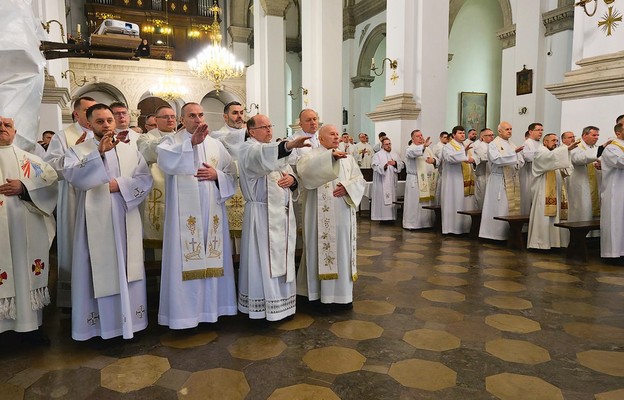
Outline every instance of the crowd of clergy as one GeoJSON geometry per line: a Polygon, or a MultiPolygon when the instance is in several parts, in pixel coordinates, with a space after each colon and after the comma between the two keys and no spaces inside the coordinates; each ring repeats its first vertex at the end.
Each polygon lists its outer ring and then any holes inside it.
{"type": "Polygon", "coordinates": [[[593,236],[600,236],[601,257],[618,259],[624,256],[624,207],[616,199],[624,192],[624,115],[617,118],[611,134],[599,145],[600,128],[593,126],[583,128],[579,137],[569,130],[560,135],[553,133],[544,134],[544,126],[538,122],[530,124],[521,145],[517,146],[512,140],[512,125],[505,121],[498,125],[497,134],[487,128],[480,130],[478,139],[476,130],[469,128],[467,138],[465,127],[455,126],[450,133],[441,132],[439,142],[433,145],[429,137],[425,138],[420,130],[413,130],[409,145],[402,156],[392,150],[391,139],[381,138],[381,150],[375,153],[372,160],[373,179],[371,220],[390,221],[397,219],[397,203],[398,173],[406,168],[402,223],[404,229],[417,229],[433,227],[435,218],[434,209],[440,207],[442,234],[462,234],[470,232],[472,220],[469,213],[459,215],[457,211],[482,213],[478,237],[500,241],[509,240],[510,226],[504,219],[513,216],[529,218],[527,248],[544,250],[569,246],[569,230],[554,226],[561,222],[589,223],[600,219],[600,230],[589,233],[593,236]]]}
{"type": "Polygon", "coordinates": [[[128,109],[124,103],[102,104],[83,96],[73,101],[73,124],[49,138],[45,145],[30,148],[25,140],[15,141],[17,129],[10,118],[0,117],[0,331],[17,331],[34,344],[48,342],[41,328],[43,307],[49,304],[50,247],[56,237],[58,274],[56,306],[70,309],[73,340],[102,342],[117,337],[129,339],[148,326],[144,242],[162,243],[158,323],[174,330],[187,330],[241,312],[256,320],[277,321],[294,316],[298,295],[306,297],[319,312],[327,313],[352,308],[353,284],[357,277],[356,252],[356,213],[364,196],[371,198],[371,220],[392,221],[397,219],[398,173],[406,169],[402,224],[405,229],[431,228],[434,222],[433,206],[440,206],[442,234],[469,233],[471,218],[456,212],[482,210],[479,237],[507,241],[510,227],[495,216],[528,215],[528,248],[542,249],[567,246],[569,237],[555,222],[600,220],[601,257],[624,257],[624,207],[616,201],[624,186],[624,116],[618,117],[613,136],[599,144],[599,127],[586,126],[578,139],[573,132],[545,134],[542,123],[530,124],[520,147],[512,142],[512,125],[501,121],[496,133],[486,128],[479,132],[459,126],[441,134],[435,144],[419,130],[414,130],[407,148],[399,155],[383,131],[374,147],[362,132],[357,143],[331,123],[320,126],[318,114],[310,108],[300,112],[300,130],[285,140],[274,141],[270,117],[259,114],[244,121],[244,108],[238,101],[226,104],[223,115],[225,124],[219,130],[209,131],[201,104],[186,103],[178,116],[171,106],[163,106],[146,118],[144,135],[130,129],[128,109]],[[364,169],[373,170],[372,185],[363,180],[364,169]],[[236,281],[232,254],[239,254],[238,277],[236,281]],[[295,249],[303,250],[299,265],[295,265],[295,249]]]}
{"type": "Polygon", "coordinates": [[[42,328],[42,309],[51,302],[48,284],[51,245],[56,237],[58,274],[56,306],[71,309],[71,338],[100,345],[113,338],[131,339],[148,325],[144,242],[162,243],[158,323],[174,330],[192,330],[202,323],[214,323],[221,317],[243,313],[256,320],[277,321],[294,316],[298,295],[306,297],[319,312],[328,313],[352,308],[353,284],[357,277],[356,254],[356,212],[366,188],[359,163],[341,144],[340,130],[330,123],[320,127],[318,114],[309,108],[300,113],[301,130],[287,140],[273,141],[273,126],[268,116],[258,114],[244,121],[242,104],[231,102],[224,107],[224,127],[210,132],[201,105],[187,102],[178,116],[171,106],[162,106],[146,119],[147,133],[141,134],[129,128],[129,111],[124,103],[102,104],[87,96],[73,101],[73,124],[52,136],[46,148],[36,143],[30,148],[9,118],[0,117],[0,332],[15,331],[28,342],[42,344],[50,343],[42,328]],[[234,279],[233,252],[239,255],[238,280],[234,279]],[[241,238],[231,234],[230,222],[240,225],[241,238]],[[303,255],[297,269],[295,263],[295,249],[301,246],[303,255]]]}

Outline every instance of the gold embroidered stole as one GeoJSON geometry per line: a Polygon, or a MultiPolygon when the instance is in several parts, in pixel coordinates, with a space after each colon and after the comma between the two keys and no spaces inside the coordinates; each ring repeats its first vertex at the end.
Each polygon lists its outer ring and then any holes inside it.
{"type": "MultiPolygon", "coordinates": [[[[520,187],[518,171],[514,166],[508,165],[502,167],[503,173],[503,182],[508,204],[508,214],[519,214],[520,210],[520,187]]],[[[516,147],[510,141],[506,141],[497,136],[494,140],[499,149],[501,154],[505,154],[507,150],[504,148],[503,141],[509,144],[513,150],[516,147]]]]}
{"type": "MultiPolygon", "coordinates": [[[[595,219],[600,217],[600,190],[598,186],[597,172],[592,161],[592,163],[586,164],[586,168],[587,172],[592,208],[592,215],[595,219]]],[[[582,141],[578,146],[584,151],[588,149],[586,143],[582,141]]]]}
{"type": "MultiPolygon", "coordinates": [[[[222,207],[218,202],[215,195],[209,197],[208,209],[210,213],[207,221],[203,221],[199,190],[199,185],[203,184],[214,185],[213,190],[217,190],[215,182],[199,182],[194,175],[176,175],[176,179],[178,194],[178,216],[180,223],[180,237],[182,253],[182,277],[183,281],[224,276],[223,261],[223,240],[230,239],[223,236],[221,226],[223,219],[222,207]],[[207,232],[203,231],[204,222],[207,222],[207,232]]],[[[195,164],[200,165],[203,161],[217,169],[220,155],[218,146],[208,146],[206,142],[214,139],[207,137],[204,142],[196,146],[199,159],[195,164]]],[[[176,135],[176,141],[183,140],[187,134],[185,130],[176,135]]]]}
{"type": "Polygon", "coordinates": [[[425,161],[428,156],[433,158],[433,154],[430,149],[424,147],[423,156],[415,158],[419,189],[419,202],[433,201],[435,199],[437,178],[437,172],[434,168],[430,168],[426,161],[425,161]]]}
{"type": "Polygon", "coordinates": [[[317,188],[317,215],[318,237],[317,250],[319,277],[320,280],[333,280],[338,279],[337,255],[336,242],[337,241],[335,224],[333,188],[332,182],[328,182],[317,188]]]}
{"type": "MultiPolygon", "coordinates": [[[[463,181],[464,183],[464,195],[465,197],[469,196],[474,195],[475,191],[475,184],[472,166],[464,162],[461,163],[463,181]]],[[[454,140],[448,141],[457,152],[465,147],[454,140]]]]}
{"type": "MultiPolygon", "coordinates": [[[[39,310],[50,303],[48,287],[49,263],[49,245],[53,236],[53,232],[48,232],[45,219],[51,217],[31,203],[19,200],[17,196],[10,196],[0,195],[0,229],[2,233],[0,240],[0,302],[0,320],[7,319],[15,319],[17,316],[14,267],[27,270],[30,290],[29,297],[32,310],[39,310]],[[25,237],[20,239],[26,239],[19,245],[25,247],[26,265],[13,265],[9,228],[8,211],[9,203],[17,202],[27,209],[24,213],[24,220],[19,222],[24,225],[25,237]]],[[[14,146],[0,147],[0,182],[6,182],[6,178],[18,178],[32,190],[48,186],[50,181],[55,186],[56,177],[51,176],[51,167],[46,167],[37,159],[30,154],[14,146]]],[[[50,212],[54,208],[50,205],[50,212]]]]}
{"type": "Polygon", "coordinates": [[[569,208],[567,191],[565,183],[565,175],[563,170],[560,171],[561,175],[561,199],[560,216],[560,220],[567,220],[568,218],[568,212],[569,208]]]}
{"type": "Polygon", "coordinates": [[[556,171],[552,170],[545,173],[545,204],[544,215],[549,217],[553,217],[557,215],[557,188],[556,171]]]}

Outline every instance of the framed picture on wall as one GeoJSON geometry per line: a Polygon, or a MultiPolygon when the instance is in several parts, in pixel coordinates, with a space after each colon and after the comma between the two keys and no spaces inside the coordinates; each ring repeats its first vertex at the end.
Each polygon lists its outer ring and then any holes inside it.
{"type": "Polygon", "coordinates": [[[487,93],[473,92],[460,92],[459,118],[460,124],[467,130],[474,129],[478,132],[486,126],[487,110],[487,93]]]}
{"type": "Polygon", "coordinates": [[[527,69],[525,64],[522,70],[517,73],[517,83],[516,81],[517,86],[516,95],[523,95],[532,93],[532,69],[527,69]]]}

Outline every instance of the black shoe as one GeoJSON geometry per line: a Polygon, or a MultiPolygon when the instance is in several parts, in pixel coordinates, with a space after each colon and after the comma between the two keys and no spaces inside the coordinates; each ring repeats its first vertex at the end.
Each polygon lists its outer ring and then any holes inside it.
{"type": "Polygon", "coordinates": [[[352,302],[348,302],[350,303],[346,303],[338,304],[339,303],[333,304],[333,307],[338,310],[343,311],[351,310],[353,309],[353,305],[352,302]]]}
{"type": "Polygon", "coordinates": [[[43,346],[50,346],[50,341],[49,337],[45,334],[41,328],[37,330],[23,333],[21,337],[22,342],[32,345],[43,346]]]}
{"type": "Polygon", "coordinates": [[[324,315],[331,314],[332,312],[332,304],[323,303],[319,302],[320,303],[315,304],[315,309],[317,313],[324,315]]]}

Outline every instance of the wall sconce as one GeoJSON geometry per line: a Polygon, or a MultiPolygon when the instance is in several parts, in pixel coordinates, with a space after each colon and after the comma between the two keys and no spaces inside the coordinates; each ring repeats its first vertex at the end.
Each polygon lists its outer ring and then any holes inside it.
{"type": "Polygon", "coordinates": [[[388,61],[388,64],[390,68],[393,72],[390,78],[393,83],[395,83],[395,82],[399,77],[396,72],[396,70],[398,66],[398,61],[396,60],[390,60],[392,59],[386,57],[382,61],[382,65],[381,72],[377,73],[378,68],[377,68],[375,64],[375,60],[373,57],[372,59],[370,71],[371,71],[377,76],[382,76],[385,71],[385,62],[388,61]]]}
{"type": "Polygon", "coordinates": [[[578,2],[573,5],[582,7],[584,11],[587,16],[591,17],[596,13],[597,7],[597,1],[595,0],[579,0],[578,2]],[[592,13],[589,13],[587,10],[587,4],[592,2],[593,1],[595,5],[594,9],[592,13]]]}
{"type": "Polygon", "coordinates": [[[53,19],[46,22],[41,22],[41,24],[44,30],[49,34],[50,32],[50,26],[53,22],[58,24],[60,28],[60,33],[64,43],[65,41],[65,34],[63,25],[57,20],[53,19]]]}
{"type": "Polygon", "coordinates": [[[246,113],[250,113],[255,107],[256,113],[256,115],[259,114],[259,104],[255,103],[251,103],[249,106],[249,109],[245,108],[244,110],[246,113]]]}
{"type": "Polygon", "coordinates": [[[527,107],[520,107],[518,111],[519,115],[523,115],[527,114],[528,110],[527,107]]]}
{"type": "Polygon", "coordinates": [[[61,73],[61,78],[66,79],[70,79],[70,82],[79,87],[83,87],[88,81],[85,73],[80,81],[77,80],[75,72],[71,70],[67,70],[61,73]],[[69,77],[71,74],[71,80],[69,77]]]}
{"type": "Polygon", "coordinates": [[[307,96],[308,94],[308,89],[302,88],[304,87],[299,87],[295,92],[294,94],[292,90],[289,91],[288,96],[289,96],[293,99],[291,100],[296,100],[300,90],[303,96],[307,96]]]}

